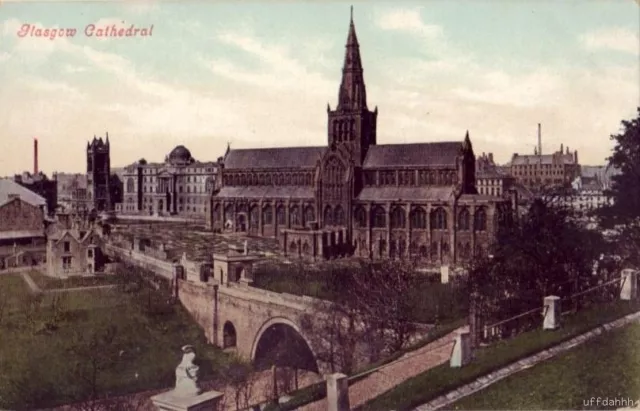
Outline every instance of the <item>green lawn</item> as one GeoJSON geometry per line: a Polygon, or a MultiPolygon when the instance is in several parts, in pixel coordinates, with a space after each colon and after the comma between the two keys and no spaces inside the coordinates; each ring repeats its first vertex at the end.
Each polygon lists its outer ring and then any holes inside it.
{"type": "Polygon", "coordinates": [[[142,281],[135,286],[104,290],[79,291],[39,295],[40,301],[30,292],[20,275],[5,275],[0,277],[0,380],[0,407],[17,410],[41,408],[90,399],[95,391],[98,397],[172,386],[175,369],[181,358],[180,347],[186,344],[195,345],[199,360],[203,379],[214,378],[230,361],[227,355],[207,344],[202,331],[180,305],[167,304],[166,295],[144,287],[142,281]]]}
{"type": "Polygon", "coordinates": [[[37,270],[31,270],[28,274],[38,286],[43,290],[66,288],[85,287],[107,285],[116,284],[121,281],[121,277],[113,274],[101,274],[91,277],[84,277],[76,276],[64,279],[49,277],[37,270]]]}
{"type": "Polygon", "coordinates": [[[462,410],[497,409],[614,409],[629,405],[621,404],[607,406],[602,403],[584,403],[592,398],[625,399],[631,398],[634,402],[640,398],[640,328],[640,324],[631,324],[623,328],[601,335],[566,353],[511,376],[459,401],[448,408],[462,410]]]}
{"type": "Polygon", "coordinates": [[[554,331],[544,331],[540,329],[521,334],[514,338],[496,343],[476,351],[474,361],[467,366],[459,369],[450,368],[448,362],[416,376],[400,384],[393,389],[364,404],[358,411],[389,410],[410,410],[435,398],[520,359],[562,342],[582,333],[586,332],[597,326],[614,320],[632,312],[640,310],[640,302],[616,301],[612,303],[597,305],[584,310],[563,319],[564,323],[561,329],[554,331]]]}

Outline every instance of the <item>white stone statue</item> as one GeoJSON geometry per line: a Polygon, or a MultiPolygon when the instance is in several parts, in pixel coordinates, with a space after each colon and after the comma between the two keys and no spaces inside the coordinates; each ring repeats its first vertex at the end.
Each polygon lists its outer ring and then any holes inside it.
{"type": "Polygon", "coordinates": [[[196,396],[200,394],[201,390],[197,385],[199,367],[192,362],[195,358],[195,353],[193,348],[190,344],[182,347],[183,357],[181,362],[176,369],[176,378],[175,393],[181,396],[196,396]]]}

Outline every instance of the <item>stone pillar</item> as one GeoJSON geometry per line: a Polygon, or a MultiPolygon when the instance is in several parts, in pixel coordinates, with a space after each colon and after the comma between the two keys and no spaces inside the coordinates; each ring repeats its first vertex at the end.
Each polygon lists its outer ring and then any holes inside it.
{"type": "Polygon", "coordinates": [[[335,373],[327,376],[326,382],[327,384],[327,404],[328,402],[327,411],[350,411],[348,378],[346,375],[339,373],[335,373]]]}
{"type": "Polygon", "coordinates": [[[630,269],[623,269],[621,279],[622,285],[621,283],[620,300],[633,300],[637,299],[638,295],[637,286],[637,276],[638,272],[634,270],[630,269]]]}
{"type": "Polygon", "coordinates": [[[544,311],[543,330],[554,330],[560,327],[560,298],[556,296],[548,296],[544,298],[544,311]]]}
{"type": "Polygon", "coordinates": [[[449,278],[450,274],[449,265],[442,265],[441,268],[441,282],[442,284],[446,284],[449,283],[449,278]]]}
{"type": "Polygon", "coordinates": [[[450,367],[456,368],[466,366],[471,360],[472,355],[470,333],[469,329],[465,329],[457,331],[454,340],[454,347],[450,359],[450,367]]]}

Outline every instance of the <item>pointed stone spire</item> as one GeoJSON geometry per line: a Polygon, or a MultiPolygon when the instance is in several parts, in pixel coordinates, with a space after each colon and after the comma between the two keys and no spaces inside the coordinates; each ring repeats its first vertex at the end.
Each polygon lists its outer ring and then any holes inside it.
{"type": "Polygon", "coordinates": [[[472,149],[472,145],[470,139],[468,130],[467,129],[463,145],[463,150],[470,150],[472,149]]]}
{"type": "Polygon", "coordinates": [[[229,154],[230,150],[230,142],[228,142],[227,147],[225,154],[225,157],[229,154]]]}
{"type": "Polygon", "coordinates": [[[353,7],[351,7],[351,14],[343,68],[343,72],[338,101],[338,110],[356,111],[358,110],[367,109],[366,98],[366,93],[361,59],[357,37],[353,20],[353,7]]]}
{"type": "Polygon", "coordinates": [[[108,132],[104,133],[106,134],[106,145],[109,145],[109,139],[108,132]]]}

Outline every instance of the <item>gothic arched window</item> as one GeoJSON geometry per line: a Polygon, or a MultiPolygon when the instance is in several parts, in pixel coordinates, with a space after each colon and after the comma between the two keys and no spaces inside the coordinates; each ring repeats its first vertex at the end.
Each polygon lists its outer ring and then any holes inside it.
{"type": "Polygon", "coordinates": [[[426,218],[426,214],[425,210],[421,207],[416,207],[411,211],[410,216],[410,224],[411,228],[418,229],[425,229],[427,220],[426,218]]]}
{"type": "Polygon", "coordinates": [[[315,221],[315,212],[313,207],[312,206],[308,206],[305,208],[304,215],[304,220],[305,224],[315,221]]]}
{"type": "Polygon", "coordinates": [[[257,205],[255,205],[251,207],[249,214],[249,226],[253,228],[258,228],[259,224],[259,209],[257,205]]]}
{"type": "Polygon", "coordinates": [[[394,207],[391,213],[391,228],[405,228],[405,215],[404,210],[400,207],[394,207]]]}
{"type": "Polygon", "coordinates": [[[227,220],[232,218],[233,214],[233,206],[230,204],[229,204],[225,206],[224,211],[224,218],[227,220]]]}
{"type": "Polygon", "coordinates": [[[280,205],[279,205],[276,210],[276,216],[277,224],[280,225],[286,225],[286,215],[284,206],[280,205]]]}
{"type": "Polygon", "coordinates": [[[290,222],[292,226],[300,226],[301,224],[300,211],[298,206],[292,206],[290,210],[290,222]]]}
{"type": "Polygon", "coordinates": [[[324,199],[330,201],[340,201],[342,197],[342,190],[346,171],[344,165],[335,157],[331,157],[325,165],[323,182],[324,188],[324,199]]]}
{"type": "Polygon", "coordinates": [[[386,213],[384,209],[380,206],[375,206],[372,210],[372,219],[373,227],[378,228],[386,228],[386,213]]]}
{"type": "Polygon", "coordinates": [[[468,231],[470,228],[470,215],[469,211],[466,207],[462,209],[461,209],[458,215],[458,229],[462,231],[468,231]]]}
{"type": "Polygon", "coordinates": [[[345,223],[345,217],[343,209],[339,204],[335,209],[334,214],[334,224],[340,226],[344,225],[345,223]]]}
{"type": "Polygon", "coordinates": [[[366,211],[363,207],[359,206],[360,207],[357,207],[354,213],[354,218],[356,227],[358,227],[363,228],[367,226],[366,221],[366,211]]]}
{"type": "Polygon", "coordinates": [[[333,225],[333,213],[331,208],[332,207],[327,205],[324,210],[323,217],[325,226],[329,226],[333,225]]]}
{"type": "Polygon", "coordinates": [[[446,211],[442,207],[438,207],[438,208],[431,212],[431,228],[438,230],[443,230],[447,229],[447,216],[446,211]]]}
{"type": "Polygon", "coordinates": [[[264,206],[262,211],[263,217],[262,216],[263,222],[263,224],[272,224],[273,222],[273,212],[272,207],[271,205],[268,205],[264,206]]]}
{"type": "Polygon", "coordinates": [[[474,217],[474,227],[475,231],[485,231],[487,227],[486,228],[487,219],[486,212],[483,206],[477,210],[476,211],[474,217]]]}

